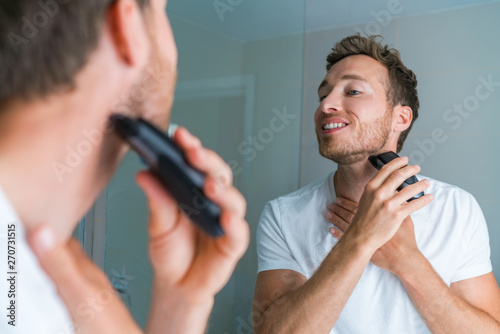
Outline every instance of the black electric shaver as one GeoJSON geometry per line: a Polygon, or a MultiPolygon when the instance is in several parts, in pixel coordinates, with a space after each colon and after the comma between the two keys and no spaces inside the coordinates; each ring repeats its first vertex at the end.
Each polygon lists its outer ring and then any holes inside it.
{"type": "Polygon", "coordinates": [[[221,211],[219,207],[205,196],[202,189],[205,179],[205,174],[189,165],[186,160],[183,152],[169,137],[156,127],[142,118],[134,119],[121,115],[116,114],[111,116],[110,121],[116,131],[144,161],[178,203],[179,206],[190,219],[200,228],[212,237],[218,237],[224,234],[219,222],[221,211]]]}
{"type": "MultiPolygon", "coordinates": [[[[391,151],[376,155],[368,157],[370,162],[378,171],[380,168],[394,159],[399,157],[395,152],[391,151]]],[[[405,180],[397,189],[397,191],[401,191],[405,187],[411,184],[415,183],[419,181],[416,176],[412,176],[405,180]]],[[[422,192],[410,198],[407,202],[417,199],[425,194],[422,192]]]]}

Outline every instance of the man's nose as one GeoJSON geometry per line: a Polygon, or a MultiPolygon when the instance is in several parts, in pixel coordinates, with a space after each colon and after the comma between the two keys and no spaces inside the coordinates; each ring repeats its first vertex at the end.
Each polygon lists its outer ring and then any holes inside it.
{"type": "Polygon", "coordinates": [[[320,108],[322,112],[326,114],[330,114],[341,110],[341,98],[337,92],[333,91],[328,94],[328,95],[324,97],[323,101],[321,101],[320,108]]]}

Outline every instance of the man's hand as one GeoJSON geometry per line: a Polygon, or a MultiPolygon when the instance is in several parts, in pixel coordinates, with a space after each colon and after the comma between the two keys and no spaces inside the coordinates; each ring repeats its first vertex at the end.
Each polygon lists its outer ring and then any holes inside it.
{"type": "MultiPolygon", "coordinates": [[[[244,198],[232,184],[232,173],[230,168],[216,153],[202,147],[200,140],[192,135],[184,128],[179,128],[174,135],[174,140],[183,149],[190,164],[207,175],[204,191],[208,198],[220,206],[222,214],[220,219],[225,235],[215,239],[200,231],[180,209],[175,201],[154,176],[148,172],[138,173],[137,182],[147,195],[150,210],[149,229],[150,243],[150,256],[154,272],[154,291],[157,307],[153,310],[149,328],[154,332],[166,329],[152,318],[162,318],[166,321],[166,314],[161,315],[159,309],[166,311],[174,308],[180,312],[180,308],[192,309],[199,308],[203,314],[210,311],[215,294],[221,290],[229,279],[238,261],[247,249],[249,241],[249,228],[244,218],[246,210],[246,203],[244,198]],[[175,304],[172,300],[166,306],[162,299],[176,299],[175,304]]],[[[192,331],[183,325],[170,329],[186,333],[192,331]]],[[[203,324],[205,315],[198,315],[197,322],[203,324]]],[[[170,314],[174,316],[174,310],[170,310],[170,314]]],[[[183,321],[177,316],[176,321],[183,321]]]]}
{"type": "Polygon", "coordinates": [[[381,268],[390,271],[398,276],[406,271],[404,269],[413,264],[412,258],[416,256],[423,256],[419,250],[416,241],[413,222],[410,215],[403,222],[394,237],[381,247],[374,254],[371,259],[371,262],[381,268]]]}
{"type": "Polygon", "coordinates": [[[330,229],[330,233],[335,237],[340,240],[343,235],[349,228],[357,212],[358,208],[358,203],[354,202],[342,197],[338,197],[335,203],[331,203],[328,207],[329,213],[328,211],[326,218],[335,226],[330,229]]]}
{"type": "Polygon", "coordinates": [[[107,276],[87,257],[76,240],[72,240],[64,244],[57,244],[55,235],[52,229],[47,226],[40,226],[29,235],[28,240],[41,265],[55,285],[59,294],[71,316],[76,333],[87,334],[103,334],[114,333],[135,334],[142,333],[108,280],[107,276]]]}
{"type": "MultiPolygon", "coordinates": [[[[403,271],[404,266],[409,263],[408,259],[414,255],[418,255],[419,252],[416,241],[413,222],[410,215],[404,220],[396,234],[385,244],[377,250],[371,258],[371,262],[381,268],[392,272],[396,274],[403,271]]],[[[343,234],[348,230],[355,215],[358,209],[358,204],[345,198],[337,198],[336,203],[333,203],[328,206],[329,212],[326,217],[335,227],[330,228],[330,233],[338,239],[342,238],[343,234]]]]}
{"type": "Polygon", "coordinates": [[[406,187],[399,191],[396,189],[408,178],[414,175],[420,171],[420,166],[405,166],[409,158],[403,157],[395,159],[383,166],[375,176],[367,184],[361,197],[357,212],[353,219],[349,229],[349,233],[361,238],[375,251],[392,238],[396,233],[400,227],[403,220],[413,212],[429,204],[432,200],[432,194],[427,194],[417,199],[407,203],[407,200],[422,191],[428,188],[430,184],[428,180],[422,180],[406,187]]]}
{"type": "MultiPolygon", "coordinates": [[[[175,134],[175,140],[185,152],[188,160],[192,165],[207,174],[204,190],[207,197],[219,205],[222,210],[220,221],[225,235],[217,239],[212,238],[197,229],[155,177],[150,172],[140,172],[136,180],[147,195],[151,214],[148,228],[150,237],[150,256],[154,271],[154,281],[153,300],[147,333],[203,333],[212,306],[215,294],[220,291],[229,279],[238,261],[247,249],[249,241],[249,229],[245,219],[246,203],[243,197],[232,185],[232,174],[230,169],[218,155],[202,147],[200,141],[181,127],[175,134]]],[[[30,235],[30,243],[44,269],[55,284],[61,297],[70,313],[75,326],[82,333],[123,333],[130,334],[141,333],[104,273],[89,260],[75,241],[62,245],[57,245],[54,233],[47,227],[40,227],[30,235]],[[106,305],[95,309],[93,305],[87,305],[89,300],[104,300],[106,305]]]]}
{"type": "MultiPolygon", "coordinates": [[[[432,332],[469,333],[473,332],[496,333],[500,331],[500,306],[500,291],[492,273],[452,283],[450,288],[446,285],[417,247],[413,222],[409,215],[404,220],[396,234],[373,254],[371,262],[381,268],[393,272],[402,282],[413,303],[432,332]],[[447,310],[444,312],[436,312],[436,309],[447,310]]],[[[354,216],[358,210],[358,204],[343,198],[337,198],[336,203],[332,203],[328,207],[327,219],[335,226],[330,229],[330,233],[337,239],[341,239],[346,231],[351,227],[354,216]]]]}

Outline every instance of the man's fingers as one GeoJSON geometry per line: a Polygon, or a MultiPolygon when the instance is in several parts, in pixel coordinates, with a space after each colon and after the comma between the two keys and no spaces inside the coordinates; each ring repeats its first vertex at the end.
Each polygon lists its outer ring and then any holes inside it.
{"type": "Polygon", "coordinates": [[[344,232],[343,232],[337,228],[333,227],[330,230],[330,232],[332,235],[333,236],[339,240],[341,239],[344,234],[344,232]]]}
{"type": "Polygon", "coordinates": [[[231,185],[233,181],[233,176],[232,171],[230,168],[220,156],[213,151],[203,148],[198,148],[194,149],[186,150],[186,157],[188,161],[192,166],[196,168],[227,186],[231,185]]]}
{"type": "Polygon", "coordinates": [[[329,212],[326,217],[334,226],[340,229],[345,232],[349,228],[350,224],[334,213],[333,212],[329,212]]]}
{"type": "Polygon", "coordinates": [[[182,148],[180,149],[186,150],[198,148],[201,148],[202,146],[200,139],[191,134],[187,129],[181,126],[179,126],[176,130],[173,137],[174,141],[182,148]]]}
{"type": "Polygon", "coordinates": [[[76,259],[84,256],[83,252],[80,247],[76,251],[77,256],[73,253],[74,247],[67,244],[58,244],[55,234],[51,228],[47,226],[39,226],[29,235],[28,240],[42,267],[57,287],[61,297],[70,308],[77,303],[85,299],[87,291],[83,285],[82,274],[79,267],[79,263],[76,259]]]}
{"type": "Polygon", "coordinates": [[[154,238],[159,235],[163,235],[174,229],[180,213],[177,203],[160,182],[155,175],[148,171],[142,171],[137,174],[136,179],[137,183],[145,193],[148,200],[148,205],[151,213],[149,228],[150,236],[154,238]]]}
{"type": "Polygon", "coordinates": [[[227,282],[231,276],[239,260],[243,255],[248,247],[249,241],[249,228],[247,222],[233,213],[225,211],[221,215],[221,225],[224,231],[224,235],[216,239],[203,235],[199,240],[199,254],[195,257],[191,268],[192,274],[188,274],[183,280],[183,285],[189,290],[196,290],[201,286],[210,287],[210,290],[202,289],[196,299],[203,301],[219,292],[227,282]]]}
{"type": "Polygon", "coordinates": [[[209,199],[220,206],[222,210],[226,210],[230,211],[234,213],[238,216],[244,218],[246,211],[246,200],[239,191],[235,188],[231,186],[224,186],[220,183],[210,177],[207,177],[204,187],[204,192],[209,199]]]}
{"type": "Polygon", "coordinates": [[[421,170],[420,166],[416,165],[409,165],[395,171],[390,175],[388,177],[382,186],[386,188],[386,189],[395,190],[407,179],[412,176],[416,175],[421,170]]]}
{"type": "Polygon", "coordinates": [[[245,220],[231,212],[223,212],[221,215],[221,226],[225,233],[223,236],[216,240],[218,246],[224,255],[225,254],[228,258],[237,259],[242,257],[248,247],[250,235],[249,226],[245,220]]]}
{"type": "Polygon", "coordinates": [[[430,186],[430,181],[426,179],[417,182],[413,184],[407,186],[400,191],[394,196],[394,200],[400,203],[404,203],[409,199],[418,194],[426,189],[430,186]]]}
{"type": "Polygon", "coordinates": [[[200,241],[200,245],[203,250],[196,258],[192,267],[202,268],[206,266],[209,268],[215,264],[218,268],[218,274],[216,275],[209,271],[204,273],[202,277],[190,275],[189,282],[184,282],[189,286],[200,286],[198,285],[212,286],[215,290],[210,293],[216,294],[229,279],[238,261],[243,255],[248,248],[250,231],[247,222],[233,213],[226,211],[221,214],[221,226],[224,231],[224,235],[216,239],[205,236],[200,241]]]}
{"type": "Polygon", "coordinates": [[[90,283],[90,285],[108,288],[110,290],[114,289],[113,288],[108,278],[102,271],[87,255],[84,251],[79,241],[75,239],[70,239],[66,247],[69,252],[73,258],[74,262],[78,268],[80,275],[90,283]]]}
{"type": "Polygon", "coordinates": [[[408,162],[408,157],[404,156],[395,159],[384,165],[375,176],[369,183],[373,188],[379,188],[393,172],[404,167],[408,162]]]}
{"type": "Polygon", "coordinates": [[[336,200],[336,204],[351,212],[355,214],[357,213],[358,205],[358,203],[354,202],[343,197],[337,197],[336,200]]]}
{"type": "Polygon", "coordinates": [[[416,211],[426,206],[430,203],[431,203],[433,199],[433,195],[431,194],[425,194],[425,195],[417,199],[410,202],[406,203],[403,204],[403,216],[407,216],[416,211]]]}
{"type": "Polygon", "coordinates": [[[337,204],[332,204],[334,205],[330,206],[332,208],[331,211],[338,216],[343,220],[349,224],[351,223],[355,215],[356,214],[352,212],[347,210],[343,207],[337,204]]]}
{"type": "Polygon", "coordinates": [[[228,186],[232,184],[233,180],[233,174],[231,169],[219,155],[214,152],[203,147],[199,139],[188,132],[187,129],[181,127],[175,132],[174,139],[185,152],[186,158],[191,165],[208,175],[228,186]]]}

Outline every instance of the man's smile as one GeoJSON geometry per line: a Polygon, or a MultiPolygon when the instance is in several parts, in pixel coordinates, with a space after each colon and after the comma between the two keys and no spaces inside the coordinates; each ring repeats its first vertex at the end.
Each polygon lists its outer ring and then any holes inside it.
{"type": "Polygon", "coordinates": [[[340,131],[341,130],[348,126],[349,124],[348,122],[342,119],[338,118],[327,118],[329,119],[324,119],[321,123],[321,127],[323,135],[324,134],[328,134],[340,131]]]}

